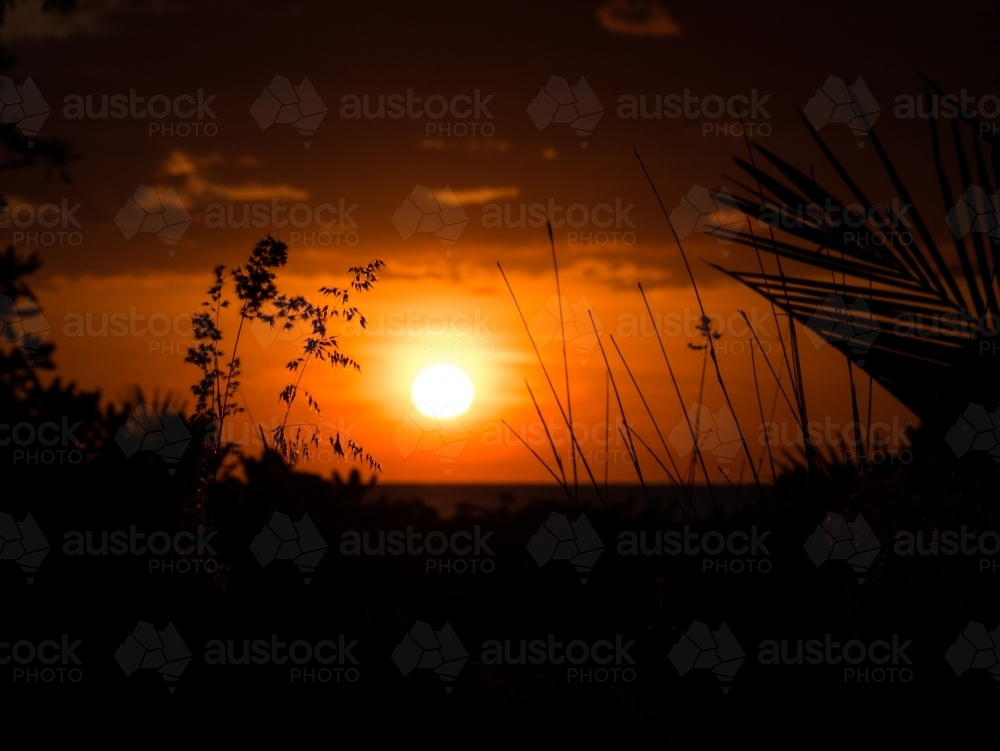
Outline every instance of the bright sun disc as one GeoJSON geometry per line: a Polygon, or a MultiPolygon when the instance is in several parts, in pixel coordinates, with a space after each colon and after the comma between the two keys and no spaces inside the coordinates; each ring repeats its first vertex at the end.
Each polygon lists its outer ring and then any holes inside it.
{"type": "Polygon", "coordinates": [[[473,384],[465,372],[453,365],[441,364],[424,369],[414,380],[411,391],[412,400],[419,411],[428,416],[439,418],[455,417],[465,412],[472,403],[474,392],[473,384]]]}

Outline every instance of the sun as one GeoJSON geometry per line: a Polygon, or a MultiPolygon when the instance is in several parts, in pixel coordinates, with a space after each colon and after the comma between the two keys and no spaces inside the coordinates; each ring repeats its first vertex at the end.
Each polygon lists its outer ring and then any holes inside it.
{"type": "Polygon", "coordinates": [[[473,402],[474,390],[472,382],[466,373],[459,368],[449,364],[439,364],[427,368],[418,374],[412,385],[411,396],[414,404],[419,411],[428,416],[438,418],[453,418],[465,412],[473,402]]]}

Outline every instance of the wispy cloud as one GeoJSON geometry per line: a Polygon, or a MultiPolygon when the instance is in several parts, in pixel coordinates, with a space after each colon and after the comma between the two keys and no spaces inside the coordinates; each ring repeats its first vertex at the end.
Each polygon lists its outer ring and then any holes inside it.
{"type": "Polygon", "coordinates": [[[641,36],[665,36],[673,37],[681,35],[681,27],[659,4],[651,0],[612,0],[597,10],[597,16],[603,28],[614,33],[641,36]]]}
{"type": "Polygon", "coordinates": [[[301,201],[309,198],[309,192],[285,183],[266,184],[254,181],[247,181],[235,183],[225,183],[214,180],[205,175],[206,171],[225,166],[226,160],[217,151],[203,156],[193,155],[179,149],[171,152],[164,161],[162,171],[173,182],[179,178],[183,181],[182,186],[175,189],[189,197],[202,200],[213,199],[237,202],[261,201],[271,199],[301,201]]]}
{"type": "Polygon", "coordinates": [[[122,0],[81,0],[73,11],[65,14],[53,11],[43,12],[41,2],[20,3],[7,9],[3,27],[3,39],[40,39],[51,38],[62,39],[81,34],[100,34],[108,31],[107,17],[110,12],[122,6],[122,0]]]}
{"type": "Polygon", "coordinates": [[[519,194],[519,188],[515,186],[499,187],[484,186],[477,188],[462,190],[452,190],[453,201],[449,201],[445,196],[439,197],[439,201],[463,205],[482,205],[497,200],[508,198],[516,198],[519,194]]]}
{"type": "Polygon", "coordinates": [[[449,143],[440,138],[436,139],[426,138],[420,141],[420,147],[427,150],[440,151],[458,148],[463,148],[472,153],[481,152],[489,153],[496,152],[505,153],[511,148],[508,141],[489,138],[480,139],[476,138],[470,138],[460,139],[449,143]]]}

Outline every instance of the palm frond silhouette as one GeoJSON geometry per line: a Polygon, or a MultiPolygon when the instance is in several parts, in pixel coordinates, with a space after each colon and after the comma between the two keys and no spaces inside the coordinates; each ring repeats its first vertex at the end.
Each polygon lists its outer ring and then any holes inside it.
{"type": "MultiPolygon", "coordinates": [[[[935,120],[929,119],[934,169],[943,207],[921,207],[873,129],[869,136],[877,158],[901,206],[912,203],[901,222],[887,205],[875,202],[806,119],[802,119],[832,170],[849,192],[848,201],[761,145],[754,143],[749,159],[734,160],[757,185],[738,183],[746,194],[733,195],[734,206],[750,218],[751,231],[736,241],[756,249],[759,271],[736,271],[712,265],[760,294],[799,323],[811,326],[927,424],[942,425],[953,421],[968,402],[997,403],[998,360],[991,355],[998,298],[995,248],[1000,232],[989,235],[991,213],[996,224],[996,194],[1000,165],[997,137],[968,112],[950,121],[951,135],[945,138],[935,120]],[[842,215],[848,203],[861,206],[853,227],[834,222],[802,220],[802,206],[820,206],[830,215],[842,215]],[[941,151],[949,140],[954,151],[947,161],[941,151]],[[952,237],[950,243],[939,242],[944,230],[952,237]],[[753,152],[763,157],[767,167],[758,164],[753,152]]],[[[928,91],[943,92],[928,82],[928,91]]]]}

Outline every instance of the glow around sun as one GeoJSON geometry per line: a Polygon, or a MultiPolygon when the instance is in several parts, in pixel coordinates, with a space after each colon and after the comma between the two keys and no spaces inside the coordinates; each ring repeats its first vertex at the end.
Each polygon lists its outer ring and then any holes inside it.
{"type": "Polygon", "coordinates": [[[427,368],[418,375],[412,384],[411,395],[414,404],[419,411],[428,416],[443,419],[456,417],[466,411],[473,401],[474,389],[472,382],[466,373],[457,367],[445,364],[439,364],[427,368]]]}

